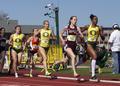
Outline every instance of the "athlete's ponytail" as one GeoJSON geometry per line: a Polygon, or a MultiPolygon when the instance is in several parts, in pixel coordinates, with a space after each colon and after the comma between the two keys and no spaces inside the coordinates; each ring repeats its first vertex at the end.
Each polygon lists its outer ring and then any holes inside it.
{"type": "Polygon", "coordinates": [[[98,17],[96,15],[92,14],[91,13],[90,18],[92,21],[94,17],[98,17]]]}

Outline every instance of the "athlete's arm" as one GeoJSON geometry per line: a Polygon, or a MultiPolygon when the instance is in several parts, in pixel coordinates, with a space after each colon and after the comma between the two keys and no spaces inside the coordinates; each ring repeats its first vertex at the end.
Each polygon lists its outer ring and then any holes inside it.
{"type": "Polygon", "coordinates": [[[39,29],[37,34],[39,35],[41,33],[41,29],[39,29]]]}
{"type": "Polygon", "coordinates": [[[23,33],[22,44],[23,50],[25,50],[25,43],[26,39],[25,41],[25,35],[23,33]]]}
{"type": "Polygon", "coordinates": [[[82,33],[80,28],[78,26],[77,28],[78,34],[82,41],[84,41],[84,37],[82,33]]]}
{"type": "Polygon", "coordinates": [[[63,46],[65,43],[65,42],[63,38],[63,34],[66,30],[67,26],[60,32],[60,41],[61,39],[63,46]]]}
{"type": "Polygon", "coordinates": [[[28,44],[29,45],[32,38],[33,37],[29,37],[27,41],[25,42],[25,46],[26,48],[28,44]]]}
{"type": "Polygon", "coordinates": [[[105,40],[105,37],[104,36],[102,27],[100,25],[99,29],[100,27],[100,36],[103,41],[105,40]]]}
{"type": "Polygon", "coordinates": [[[13,43],[13,33],[10,37],[8,44],[11,46],[13,45],[12,41],[13,43]]]}
{"type": "Polygon", "coordinates": [[[89,25],[85,25],[84,27],[80,27],[81,31],[82,32],[86,31],[89,27],[89,25]]]}
{"type": "Polygon", "coordinates": [[[29,37],[27,41],[26,40],[26,44],[29,44],[30,42],[32,37],[29,37]]]}
{"type": "Polygon", "coordinates": [[[41,30],[40,28],[38,31],[38,34],[37,34],[39,38],[39,41],[41,41],[41,36],[40,38],[41,30]]]}
{"type": "Polygon", "coordinates": [[[53,30],[52,29],[51,35],[51,39],[54,39],[55,41],[56,37],[53,30]]]}

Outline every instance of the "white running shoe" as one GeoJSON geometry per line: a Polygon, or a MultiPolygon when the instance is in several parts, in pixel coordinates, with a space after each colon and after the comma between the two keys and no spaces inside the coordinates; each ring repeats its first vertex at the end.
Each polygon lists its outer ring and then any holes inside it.
{"type": "Polygon", "coordinates": [[[18,78],[18,73],[15,73],[15,78],[18,78]]]}

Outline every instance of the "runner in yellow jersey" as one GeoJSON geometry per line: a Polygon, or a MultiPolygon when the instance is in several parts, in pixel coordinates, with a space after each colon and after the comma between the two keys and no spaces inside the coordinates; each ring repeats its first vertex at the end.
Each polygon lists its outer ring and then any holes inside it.
{"type": "Polygon", "coordinates": [[[49,27],[49,21],[47,20],[46,19],[43,23],[43,28],[39,30],[40,36],[40,45],[39,50],[41,55],[43,59],[43,63],[45,71],[45,75],[49,75],[52,74],[48,72],[47,65],[47,55],[50,44],[50,39],[55,39],[55,36],[53,32],[49,27]]]}
{"type": "Polygon", "coordinates": [[[18,77],[17,68],[17,64],[21,62],[22,54],[23,49],[24,47],[24,43],[23,38],[24,40],[24,34],[21,33],[21,26],[17,25],[15,28],[15,33],[10,36],[9,44],[12,46],[11,54],[13,62],[12,65],[13,65],[12,69],[13,68],[15,75],[16,79],[18,77]]]}
{"type": "Polygon", "coordinates": [[[83,31],[87,30],[87,40],[88,44],[86,45],[88,45],[87,49],[87,53],[92,57],[91,65],[92,71],[92,75],[91,79],[97,79],[96,75],[95,74],[96,61],[97,57],[96,52],[96,47],[99,35],[102,39],[103,41],[105,38],[103,34],[103,32],[102,27],[101,27],[97,25],[98,21],[98,17],[92,14],[91,13],[90,18],[92,23],[90,24],[92,25],[87,25],[81,29],[83,29],[83,31]]]}

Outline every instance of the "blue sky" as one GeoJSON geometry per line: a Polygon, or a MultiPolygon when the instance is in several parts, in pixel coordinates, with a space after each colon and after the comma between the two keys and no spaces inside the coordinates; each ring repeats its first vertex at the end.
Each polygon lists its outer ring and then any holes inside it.
{"type": "Polygon", "coordinates": [[[0,11],[4,11],[4,12],[8,13],[11,19],[15,19],[19,20],[20,25],[21,24],[34,25],[38,25],[42,24],[42,21],[46,19],[49,19],[51,22],[51,26],[54,27],[53,21],[55,20],[49,18],[43,15],[48,11],[48,10],[44,8],[46,4],[53,3],[60,7],[60,11],[59,15],[60,23],[60,28],[64,27],[68,23],[69,19],[69,17],[74,15],[78,17],[78,25],[81,26],[91,23],[90,22],[89,16],[91,13],[97,15],[99,19],[99,24],[103,26],[108,26],[108,27],[115,23],[116,23],[120,24],[120,0],[0,0],[0,11]]]}

